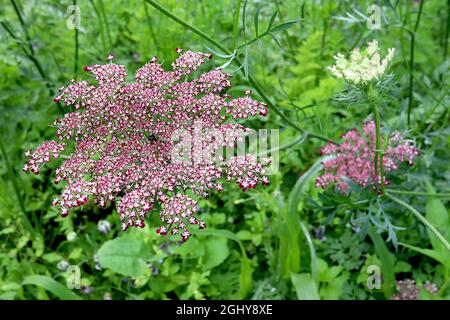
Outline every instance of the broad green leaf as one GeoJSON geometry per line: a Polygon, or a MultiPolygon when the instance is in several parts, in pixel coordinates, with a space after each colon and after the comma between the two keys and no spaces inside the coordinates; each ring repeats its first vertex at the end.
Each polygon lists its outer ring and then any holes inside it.
{"type": "Polygon", "coordinates": [[[325,275],[328,268],[328,263],[324,260],[320,258],[318,258],[317,261],[317,269],[320,281],[324,281],[324,278],[321,278],[325,275]]]}
{"type": "Polygon", "coordinates": [[[101,266],[123,275],[136,278],[148,272],[148,267],[145,259],[149,258],[150,251],[144,241],[131,235],[127,235],[105,242],[97,253],[101,266]]]}
{"type": "Polygon", "coordinates": [[[253,282],[252,276],[253,270],[250,261],[247,257],[243,258],[242,257],[241,263],[240,274],[239,278],[240,282],[240,286],[239,297],[242,299],[246,298],[247,296],[250,292],[252,288],[253,282]]]}
{"type": "Polygon", "coordinates": [[[226,230],[206,228],[206,229],[201,232],[201,236],[202,235],[219,236],[224,237],[237,242],[241,244],[240,240],[239,239],[234,233],[228,230],[226,230]]]}
{"type": "Polygon", "coordinates": [[[316,283],[312,278],[310,274],[306,273],[297,274],[291,273],[291,280],[296,290],[298,300],[320,300],[317,288],[316,283]]]}
{"type": "Polygon", "coordinates": [[[227,230],[211,229],[205,229],[202,233],[203,235],[220,236],[227,238],[234,241],[238,243],[241,250],[241,261],[240,280],[240,284],[239,296],[242,300],[249,294],[251,290],[253,285],[253,281],[252,277],[253,269],[247,255],[243,245],[239,238],[233,233],[227,230]]]}
{"type": "Polygon", "coordinates": [[[203,256],[205,253],[205,248],[204,243],[199,241],[196,237],[191,237],[191,239],[182,245],[178,246],[174,251],[174,253],[179,254],[183,257],[186,258],[194,258],[203,256]]]}
{"type": "Polygon", "coordinates": [[[73,249],[70,253],[68,257],[68,259],[73,260],[78,260],[83,254],[83,249],[81,248],[77,248],[73,249]]]}
{"type": "Polygon", "coordinates": [[[26,276],[21,285],[35,285],[49,291],[62,300],[81,300],[81,297],[76,294],[65,286],[61,284],[53,279],[47,276],[38,275],[26,276]]]}
{"type": "Polygon", "coordinates": [[[369,235],[374,245],[376,253],[381,262],[381,270],[383,277],[382,289],[388,299],[392,295],[395,289],[396,284],[394,267],[396,260],[395,256],[389,251],[384,241],[380,235],[371,227],[368,232],[368,236],[369,235]]]}
{"type": "Polygon", "coordinates": [[[397,261],[394,267],[395,273],[402,273],[411,272],[412,267],[409,263],[402,261],[397,261]]]}
{"type": "Polygon", "coordinates": [[[63,259],[60,255],[52,252],[53,253],[49,253],[42,255],[42,258],[46,261],[50,263],[54,263],[59,261],[63,259]]]}
{"type": "Polygon", "coordinates": [[[203,263],[203,269],[208,270],[213,268],[221,264],[229,255],[229,251],[227,243],[227,239],[222,237],[211,237],[204,242],[205,246],[205,253],[203,263]]]}
{"type": "Polygon", "coordinates": [[[17,293],[17,291],[7,291],[1,294],[0,295],[0,300],[12,300],[16,299],[17,293]]]}
{"type": "MultiPolygon", "coordinates": [[[[450,220],[449,215],[442,201],[438,197],[428,196],[426,204],[426,212],[425,216],[427,220],[437,228],[448,241],[450,241],[450,220]]],[[[438,254],[440,256],[444,257],[444,261],[450,261],[450,253],[439,239],[428,229],[427,229],[430,240],[433,248],[438,254]]],[[[434,189],[428,181],[426,181],[427,187],[427,192],[431,193],[435,193],[434,189]]]]}
{"type": "Polygon", "coordinates": [[[246,230],[242,230],[236,233],[237,237],[241,240],[251,240],[253,236],[253,235],[250,231],[246,230]]]}
{"type": "MultiPolygon", "coordinates": [[[[342,275],[340,276],[335,278],[331,281],[329,282],[325,285],[321,286],[320,291],[320,297],[325,300],[336,300],[340,297],[344,283],[347,281],[348,277],[347,275],[342,275]]],[[[337,266],[333,267],[331,268],[337,268],[337,266]]]]}

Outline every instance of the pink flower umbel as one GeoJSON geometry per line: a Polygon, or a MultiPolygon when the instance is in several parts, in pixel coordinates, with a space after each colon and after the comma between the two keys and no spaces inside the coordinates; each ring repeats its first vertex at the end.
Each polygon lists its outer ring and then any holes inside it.
{"type": "Polygon", "coordinates": [[[108,55],[108,64],[87,66],[83,69],[94,77],[96,83],[72,81],[68,86],[61,88],[56,100],[74,107],[74,111],[55,121],[59,142],[46,142],[32,152],[27,152],[28,161],[23,169],[37,174],[44,163],[59,157],[65,150],[64,161],[56,171],[55,183],[66,182],[65,188],[60,196],[53,201],[53,205],[59,206],[64,217],[71,209],[82,206],[91,198],[98,206],[105,206],[109,202],[116,202],[123,230],[132,227],[144,227],[144,218],[150,212],[156,210],[156,203],[161,204],[160,217],[163,224],[156,230],[160,234],[180,234],[183,240],[187,240],[191,234],[189,227],[194,225],[202,229],[207,225],[198,216],[198,206],[195,198],[208,196],[211,190],[223,190],[222,180],[236,181],[243,190],[256,187],[259,183],[268,184],[268,179],[264,175],[264,164],[259,163],[253,155],[247,154],[229,157],[225,161],[222,156],[212,160],[212,155],[243,140],[251,130],[232,120],[267,114],[267,105],[254,100],[248,95],[234,99],[221,92],[231,86],[230,75],[218,69],[205,73],[190,81],[185,78],[200,67],[210,56],[206,54],[176,49],[182,55],[172,64],[173,70],[165,71],[155,57],[136,72],[135,83],[124,83],[127,76],[125,66],[112,63],[114,56],[108,55]],[[178,158],[183,153],[189,157],[178,158]]]}
{"type": "MultiPolygon", "coordinates": [[[[348,192],[349,186],[344,177],[348,179],[362,187],[373,186],[379,185],[381,181],[381,176],[376,174],[374,167],[375,145],[375,125],[373,121],[364,124],[362,135],[358,130],[354,129],[342,135],[343,141],[339,146],[329,143],[321,149],[321,155],[330,155],[331,158],[323,162],[324,173],[316,179],[316,187],[326,188],[329,184],[337,184],[339,190],[344,193],[348,192]]],[[[396,171],[400,163],[406,162],[413,166],[413,160],[420,153],[414,146],[411,141],[405,140],[399,132],[395,132],[388,138],[388,145],[384,147],[384,153],[383,160],[385,173],[396,171]]],[[[389,180],[385,179],[385,184],[389,184],[389,180]]]]}

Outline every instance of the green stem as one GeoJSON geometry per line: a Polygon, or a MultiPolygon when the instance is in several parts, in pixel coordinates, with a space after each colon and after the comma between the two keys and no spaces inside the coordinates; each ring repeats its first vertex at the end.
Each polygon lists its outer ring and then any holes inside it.
{"type": "MultiPolygon", "coordinates": [[[[323,29],[321,38],[320,55],[320,60],[323,61],[324,51],[325,51],[326,39],[328,27],[328,23],[329,17],[324,17],[323,20],[323,29]]],[[[317,73],[316,76],[315,82],[316,86],[319,86],[319,80],[320,82],[319,73],[317,73]]]]}
{"type": "Polygon", "coordinates": [[[409,80],[408,103],[408,111],[407,120],[408,126],[410,126],[411,114],[412,109],[413,87],[413,73],[414,63],[415,41],[415,37],[420,21],[422,11],[425,0],[420,1],[418,16],[414,27],[414,28],[410,33],[411,40],[410,43],[410,50],[409,73],[409,80]]]}
{"type": "Polygon", "coordinates": [[[90,0],[92,6],[97,16],[98,23],[100,31],[100,34],[102,45],[103,50],[102,54],[105,54],[106,50],[106,46],[105,33],[102,21],[102,17],[99,10],[96,5],[94,1],[95,0],[90,0]]]}
{"type": "Polygon", "coordinates": [[[233,38],[234,42],[234,48],[237,48],[238,42],[239,23],[239,19],[241,6],[241,0],[237,0],[237,5],[234,20],[233,38]]]}
{"type": "Polygon", "coordinates": [[[412,107],[413,87],[413,74],[414,56],[415,38],[415,34],[411,32],[410,48],[409,77],[408,98],[408,109],[407,120],[408,126],[410,126],[411,118],[412,107]]]}
{"type": "Polygon", "coordinates": [[[15,173],[13,168],[8,159],[6,151],[3,144],[2,139],[0,139],[0,151],[5,162],[9,176],[13,186],[14,191],[16,195],[19,206],[22,213],[22,215],[23,221],[26,227],[32,236],[35,232],[30,221],[28,217],[22,197],[20,194],[19,187],[17,183],[16,177],[16,173],[15,173]]]}
{"type": "Polygon", "coordinates": [[[392,195],[390,193],[386,193],[385,195],[392,200],[397,203],[401,205],[407,209],[414,214],[416,218],[420,221],[441,241],[448,251],[450,251],[450,245],[443,235],[421,214],[414,208],[408,204],[392,195]]]}
{"type": "MultiPolygon", "coordinates": [[[[254,87],[257,92],[261,97],[273,111],[283,119],[286,123],[302,133],[306,134],[311,137],[324,141],[333,143],[338,144],[337,142],[323,135],[310,132],[300,127],[281,112],[269,98],[264,92],[259,84],[252,76],[248,75],[248,79],[250,84],[254,87]]],[[[233,53],[229,50],[222,44],[194,26],[188,23],[171,12],[162,6],[154,0],[144,0],[148,3],[168,17],[201,37],[217,47],[224,53],[228,55],[233,53]]],[[[241,67],[241,62],[238,58],[234,58],[234,63],[241,67]]],[[[245,73],[242,67],[241,72],[245,73]]]]}
{"type": "Polygon", "coordinates": [[[105,10],[103,0],[99,0],[99,5],[100,9],[106,29],[106,33],[109,47],[108,50],[112,50],[112,46],[111,35],[110,31],[109,24],[105,10]]]}
{"type": "Polygon", "coordinates": [[[237,48],[238,52],[239,50],[252,44],[262,38],[266,36],[270,35],[270,31],[265,31],[249,41],[245,43],[238,46],[237,48]]]}
{"type": "MultiPolygon", "coordinates": [[[[292,46],[292,41],[287,30],[283,30],[282,33],[285,38],[289,48],[290,54],[294,57],[296,53],[293,44],[292,46]]],[[[274,2],[277,8],[278,12],[278,16],[281,21],[283,21],[284,20],[283,13],[281,10],[278,0],[274,0],[274,2]]]]}
{"type": "Polygon", "coordinates": [[[271,149],[260,154],[260,156],[264,156],[270,153],[271,153],[284,150],[290,148],[290,147],[303,142],[307,137],[307,136],[308,135],[304,134],[302,135],[301,135],[292,141],[288,143],[283,145],[276,148],[271,149]]]}
{"type": "MultiPolygon", "coordinates": [[[[74,71],[74,79],[78,78],[77,77],[78,67],[79,46],[79,36],[78,25],[75,25],[75,32],[74,37],[75,47],[75,51],[74,71]]],[[[73,0],[73,5],[77,6],[77,0],[73,0]]]]}
{"type": "Polygon", "coordinates": [[[24,20],[21,13],[18,5],[16,1],[17,0],[11,0],[11,5],[12,3],[15,12],[18,17],[20,24],[24,32],[27,44],[31,54],[34,55],[34,51],[29,33],[24,20]]]}
{"type": "Polygon", "coordinates": [[[152,23],[145,0],[144,0],[144,4],[143,2],[146,18],[147,18],[149,30],[157,52],[159,51],[159,46],[157,38],[154,31],[152,23]]]}
{"type": "Polygon", "coordinates": [[[387,189],[388,192],[393,193],[407,195],[429,196],[438,197],[442,197],[447,198],[445,197],[450,197],[450,193],[433,193],[417,191],[399,190],[391,189],[387,189]]]}
{"type": "Polygon", "coordinates": [[[443,55],[445,61],[447,59],[448,43],[448,39],[450,35],[450,0],[447,0],[447,20],[445,36],[444,45],[444,53],[443,55]]]}
{"type": "Polygon", "coordinates": [[[376,134],[376,147],[374,161],[374,168],[377,180],[375,184],[378,184],[378,177],[380,177],[381,183],[381,190],[384,194],[384,170],[383,155],[381,142],[380,117],[378,107],[376,103],[372,103],[372,107],[374,115],[376,134]]]}
{"type": "Polygon", "coordinates": [[[232,53],[224,46],[221,43],[207,35],[207,34],[186,22],[155,1],[151,0],[144,0],[156,9],[176,22],[181,25],[195,33],[214,45],[221,50],[226,54],[231,55],[232,53]]]}
{"type": "MultiPolygon", "coordinates": [[[[50,83],[49,79],[45,73],[39,61],[35,55],[35,52],[31,44],[31,41],[25,24],[22,16],[15,1],[11,0],[17,15],[24,31],[27,44],[28,42],[28,49],[24,46],[21,40],[12,30],[5,21],[1,21],[0,23],[10,36],[13,40],[17,42],[27,58],[33,63],[37,70],[40,76],[44,82],[50,94],[50,96],[54,97],[55,93],[50,83]]],[[[65,110],[63,106],[58,101],[57,105],[61,113],[64,114],[65,110]]]]}

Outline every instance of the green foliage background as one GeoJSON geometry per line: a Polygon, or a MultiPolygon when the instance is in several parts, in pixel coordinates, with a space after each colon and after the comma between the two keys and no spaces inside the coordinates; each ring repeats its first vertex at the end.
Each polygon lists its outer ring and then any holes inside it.
{"type": "MultiPolygon", "coordinates": [[[[113,52],[117,62],[126,65],[130,75],[155,54],[168,66],[176,58],[175,47],[197,51],[220,50],[143,1],[78,0],[81,27],[77,32],[67,27],[68,8],[74,1],[1,0],[0,14],[0,299],[243,299],[390,299],[395,292],[395,281],[412,277],[420,287],[427,281],[434,282],[440,290],[434,296],[421,289],[421,299],[449,299],[450,254],[409,212],[395,203],[360,191],[347,197],[330,190],[324,192],[313,186],[320,167],[319,149],[325,143],[311,137],[280,152],[280,171],[271,177],[271,185],[244,193],[235,185],[227,185],[224,192],[215,194],[200,203],[209,227],[184,244],[154,233],[157,217],[150,217],[145,229],[122,232],[113,205],[102,210],[89,205],[63,219],[50,203],[62,187],[52,184],[51,175],[57,164],[50,165],[37,176],[24,174],[21,169],[25,160],[24,153],[54,135],[54,128],[48,126],[62,113],[52,100],[58,88],[72,79],[87,79],[82,66],[104,62],[108,53],[113,52]],[[61,260],[80,268],[81,288],[71,290],[65,285],[69,273],[61,270],[61,260]],[[368,269],[371,265],[381,266],[382,284],[379,290],[367,289],[368,269]],[[106,236],[97,230],[99,220],[108,220],[113,228],[106,236]]],[[[333,55],[378,39],[383,49],[394,47],[397,51],[391,70],[395,78],[393,96],[381,113],[385,130],[399,129],[415,141],[421,152],[420,160],[393,179],[398,189],[449,193],[449,63],[448,48],[449,26],[449,2],[435,0],[425,0],[419,23],[415,28],[421,1],[360,1],[254,0],[190,1],[160,0],[167,9],[219,41],[231,51],[235,50],[244,63],[240,71],[232,62],[226,70],[233,73],[233,94],[251,88],[246,75],[252,75],[277,107],[302,128],[334,139],[371,118],[367,106],[355,104],[344,106],[333,99],[345,85],[331,76],[325,68],[333,63],[333,55]],[[364,16],[372,3],[382,8],[381,30],[368,29],[364,16]],[[412,107],[411,124],[407,125],[408,104],[412,107]],[[240,2],[240,19],[234,19],[240,2]]],[[[450,240],[448,197],[415,196],[405,195],[402,199],[420,211],[450,240]]],[[[280,144],[295,141],[300,134],[269,110],[268,120],[248,122],[252,128],[280,128],[280,144]]],[[[228,59],[216,54],[209,67],[224,65],[228,59]]]]}

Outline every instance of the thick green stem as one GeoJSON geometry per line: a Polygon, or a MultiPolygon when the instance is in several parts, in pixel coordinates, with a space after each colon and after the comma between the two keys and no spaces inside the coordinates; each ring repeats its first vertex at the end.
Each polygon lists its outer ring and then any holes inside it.
{"type": "MultiPolygon", "coordinates": [[[[248,75],[248,79],[251,85],[254,87],[256,91],[272,110],[278,115],[289,125],[301,132],[317,139],[336,144],[338,144],[337,142],[323,135],[310,132],[300,127],[281,112],[265,93],[261,86],[259,84],[252,76],[248,75]]],[[[222,44],[201,30],[192,25],[188,23],[165,8],[155,1],[151,0],[144,0],[165,15],[186,28],[190,30],[201,37],[217,47],[224,53],[228,55],[232,55],[232,52],[228,49],[222,44]]],[[[239,66],[242,65],[240,60],[236,57],[233,62],[239,66]]],[[[243,68],[241,68],[241,72],[245,72],[243,68]]]]}
{"type": "Polygon", "coordinates": [[[376,103],[372,103],[372,107],[374,115],[376,135],[376,147],[374,161],[374,168],[377,180],[375,184],[378,184],[378,177],[380,177],[380,181],[381,189],[382,193],[384,193],[384,173],[383,152],[381,142],[381,130],[380,117],[378,107],[376,103]]]}
{"type": "Polygon", "coordinates": [[[411,114],[412,109],[413,87],[413,72],[414,64],[415,42],[415,36],[418,29],[421,17],[423,7],[425,0],[421,0],[423,1],[420,1],[419,10],[416,22],[414,28],[410,33],[410,50],[409,73],[409,79],[408,102],[408,109],[407,120],[408,126],[410,126],[411,114]]]}
{"type": "Polygon", "coordinates": [[[414,208],[408,204],[392,195],[388,193],[384,194],[392,200],[397,203],[401,205],[407,209],[414,214],[414,216],[428,228],[437,238],[441,241],[448,251],[450,251],[450,245],[443,235],[421,214],[414,208]]]}

